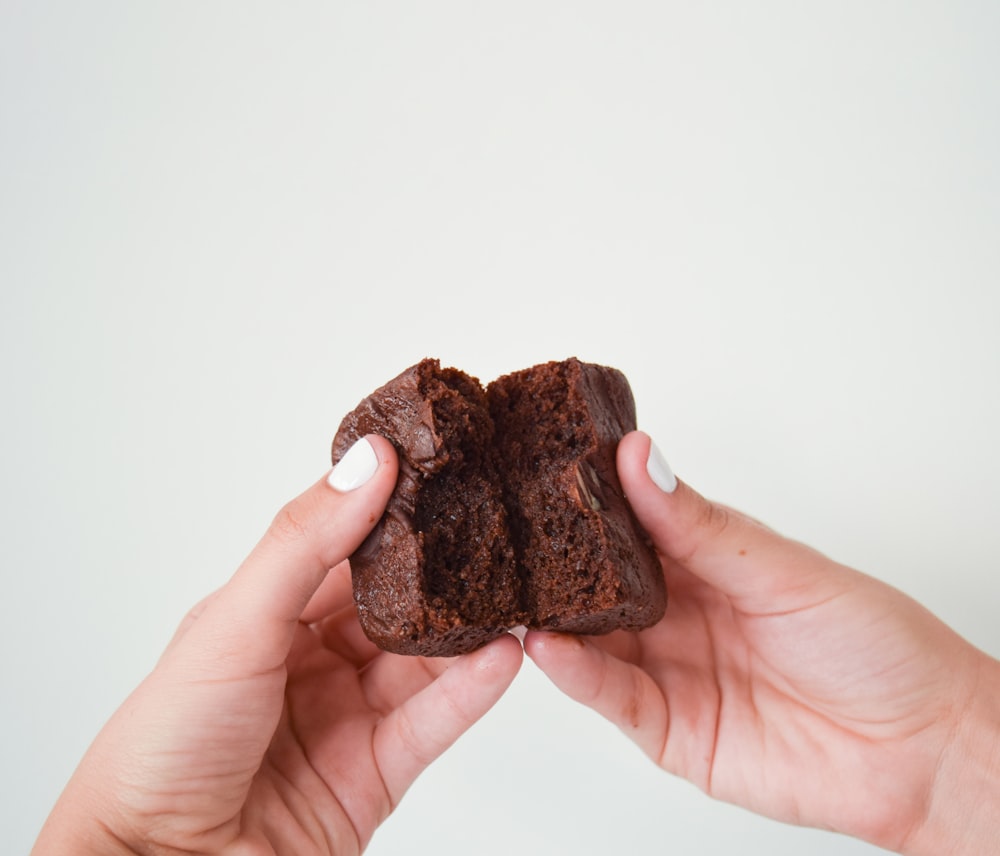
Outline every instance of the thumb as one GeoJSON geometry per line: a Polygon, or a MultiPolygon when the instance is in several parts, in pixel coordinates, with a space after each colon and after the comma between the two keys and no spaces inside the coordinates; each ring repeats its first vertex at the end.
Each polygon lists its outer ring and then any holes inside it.
{"type": "Polygon", "coordinates": [[[659,553],[726,594],[746,611],[771,613],[814,603],[841,590],[848,570],[804,544],[786,538],[735,509],[710,501],[673,475],[664,458],[648,435],[637,431],[627,435],[618,443],[617,464],[623,488],[635,513],[659,553]]]}
{"type": "Polygon", "coordinates": [[[281,509],[261,540],[227,583],[209,599],[177,645],[193,644],[204,669],[217,676],[233,677],[233,669],[250,676],[280,667],[288,655],[297,625],[307,605],[333,567],[343,562],[362,542],[382,514],[396,481],[398,463],[394,448],[388,440],[374,435],[359,440],[328,475],[281,509]]]}

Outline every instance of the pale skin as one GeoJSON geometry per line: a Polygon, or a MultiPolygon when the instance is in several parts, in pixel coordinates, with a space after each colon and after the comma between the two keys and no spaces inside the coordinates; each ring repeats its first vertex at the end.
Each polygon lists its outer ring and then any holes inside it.
{"type": "Polygon", "coordinates": [[[740,513],[706,500],[682,482],[669,494],[653,483],[646,470],[650,438],[633,432],[618,445],[618,467],[625,493],[660,554],[671,599],[665,620],[644,632],[585,638],[531,631],[524,649],[561,690],[613,721],[665,770],[690,780],[711,795],[786,822],[832,829],[906,854],[995,853],[1000,835],[1000,663],[970,645],[922,607],[898,591],[778,534],[740,513]]]}
{"type": "MultiPolygon", "coordinates": [[[[529,631],[523,648],[560,690],[615,722],[663,769],[689,779],[713,796],[783,821],[832,829],[908,854],[991,853],[1000,834],[1000,663],[974,648],[907,596],[703,497],[683,483],[665,490],[649,477],[650,439],[635,431],[619,443],[618,466],[626,494],[659,553],[671,598],[664,621],[640,633],[585,638],[529,631]]],[[[523,658],[520,643],[508,634],[476,652],[448,661],[385,655],[364,639],[351,601],[349,571],[345,561],[381,514],[396,479],[397,457],[387,440],[371,436],[372,469],[363,482],[334,490],[325,479],[288,504],[230,581],[191,611],[155,668],[97,737],[50,816],[32,853],[357,854],[424,768],[490,709],[514,678],[523,658]]]]}
{"type": "Polygon", "coordinates": [[[520,643],[509,634],[477,652],[447,661],[383,654],[363,637],[351,599],[349,569],[343,560],[358,546],[382,512],[396,479],[397,460],[392,445],[380,437],[370,437],[378,464],[369,482],[343,493],[321,481],[283,508],[265,536],[227,584],[191,611],[150,676],[113,716],[79,766],[38,839],[33,854],[46,854],[359,854],[417,775],[493,705],[514,678],[523,657],[520,643]]]}

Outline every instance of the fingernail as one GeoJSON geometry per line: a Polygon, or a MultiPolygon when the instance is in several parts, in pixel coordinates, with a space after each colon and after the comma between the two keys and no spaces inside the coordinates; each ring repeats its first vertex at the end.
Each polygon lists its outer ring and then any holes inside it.
{"type": "Polygon", "coordinates": [[[647,472],[653,482],[662,490],[667,493],[673,493],[677,486],[677,480],[670,467],[655,443],[651,442],[650,451],[646,466],[647,472]]]}
{"type": "Polygon", "coordinates": [[[334,467],[327,478],[328,485],[339,492],[349,492],[365,484],[376,472],[378,465],[378,459],[374,449],[365,438],[361,438],[352,446],[334,467]]]}

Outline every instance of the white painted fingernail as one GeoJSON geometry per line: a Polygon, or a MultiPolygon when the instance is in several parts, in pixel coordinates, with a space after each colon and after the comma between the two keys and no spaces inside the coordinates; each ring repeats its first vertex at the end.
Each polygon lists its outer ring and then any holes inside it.
{"type": "Polygon", "coordinates": [[[378,468],[378,459],[373,447],[365,438],[361,438],[352,446],[334,467],[327,478],[328,484],[334,489],[341,492],[349,492],[361,486],[370,480],[378,468]]]}
{"type": "Polygon", "coordinates": [[[655,443],[651,443],[650,451],[646,466],[647,472],[653,482],[662,490],[667,493],[673,493],[677,486],[677,480],[669,465],[655,443]]]}

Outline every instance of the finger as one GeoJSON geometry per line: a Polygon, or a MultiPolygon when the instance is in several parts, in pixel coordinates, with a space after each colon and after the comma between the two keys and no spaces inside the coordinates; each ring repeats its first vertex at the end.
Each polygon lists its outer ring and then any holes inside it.
{"type": "Polygon", "coordinates": [[[218,589],[205,597],[189,610],[176,629],[172,637],[161,655],[161,659],[169,654],[180,642],[201,616],[210,602],[219,594],[218,589]]]}
{"type": "Polygon", "coordinates": [[[675,479],[648,435],[633,431],[620,441],[617,454],[618,471],[629,503],[659,551],[735,600],[742,609],[751,612],[774,612],[803,607],[832,596],[844,588],[848,571],[804,544],[787,539],[760,523],[728,507],[707,500],[686,484],[675,479]]]}
{"type": "Polygon", "coordinates": [[[374,752],[391,804],[395,806],[413,781],[424,769],[494,705],[515,677],[523,658],[522,646],[513,636],[507,634],[476,651],[455,658],[450,666],[435,680],[380,721],[373,737],[374,752]]]}
{"type": "Polygon", "coordinates": [[[312,623],[352,605],[353,601],[350,565],[348,560],[340,563],[326,575],[300,616],[300,620],[307,624],[312,623]]]}
{"type": "Polygon", "coordinates": [[[454,664],[456,657],[422,657],[385,653],[371,659],[362,675],[362,687],[368,706],[386,716],[429,685],[454,664]]]}
{"type": "Polygon", "coordinates": [[[591,708],[619,727],[649,756],[660,764],[663,754],[665,736],[668,732],[668,707],[663,694],[648,673],[637,666],[619,659],[592,641],[579,636],[541,631],[529,631],[525,638],[524,651],[559,689],[571,698],[591,708]]]}
{"type": "Polygon", "coordinates": [[[199,646],[202,669],[213,674],[254,674],[282,667],[291,645],[296,624],[331,568],[337,566],[360,545],[382,513],[396,482],[397,460],[393,446],[383,438],[372,436],[359,440],[352,450],[331,473],[281,509],[267,532],[227,584],[214,597],[184,638],[199,646]],[[347,491],[331,487],[361,461],[362,483],[350,482],[347,491]]]}
{"type": "Polygon", "coordinates": [[[367,638],[359,622],[357,612],[353,604],[349,604],[336,612],[313,625],[312,629],[319,637],[324,647],[350,663],[357,671],[364,668],[381,653],[380,649],[367,638]]]}

